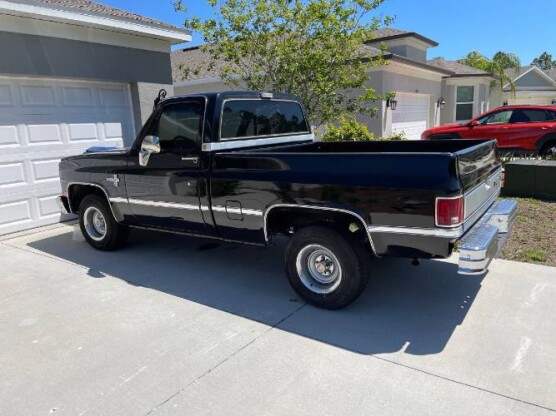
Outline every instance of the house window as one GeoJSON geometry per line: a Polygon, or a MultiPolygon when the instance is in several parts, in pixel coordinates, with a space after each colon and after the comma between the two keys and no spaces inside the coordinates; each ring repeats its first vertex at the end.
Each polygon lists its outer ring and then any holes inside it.
{"type": "Polygon", "coordinates": [[[456,103],[456,121],[464,121],[471,120],[473,117],[474,90],[474,86],[457,86],[456,103]]]}

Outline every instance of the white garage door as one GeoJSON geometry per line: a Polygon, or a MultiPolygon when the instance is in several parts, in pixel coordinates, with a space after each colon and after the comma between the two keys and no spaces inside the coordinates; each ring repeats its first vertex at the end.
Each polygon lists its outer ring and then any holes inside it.
{"type": "Polygon", "coordinates": [[[3,77],[0,81],[0,235],[58,222],[61,218],[56,202],[56,197],[60,192],[58,173],[58,163],[62,157],[81,153],[90,146],[122,146],[124,137],[132,137],[134,133],[129,88],[127,84],[116,84],[55,80],[30,79],[3,77]]]}
{"type": "Polygon", "coordinates": [[[429,115],[430,99],[429,95],[420,94],[396,93],[397,109],[392,112],[392,134],[404,133],[409,140],[417,140],[421,138],[421,133],[427,129],[429,115]]]}

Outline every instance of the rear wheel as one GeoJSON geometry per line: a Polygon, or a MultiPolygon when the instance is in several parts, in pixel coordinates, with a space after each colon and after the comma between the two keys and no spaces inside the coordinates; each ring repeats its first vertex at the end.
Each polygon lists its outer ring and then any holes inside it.
{"type": "Polygon", "coordinates": [[[79,221],[81,230],[85,238],[90,245],[97,249],[107,251],[115,250],[123,245],[127,240],[129,232],[128,227],[119,224],[115,219],[105,198],[95,195],[88,195],[82,200],[79,210],[79,221]]]}
{"type": "Polygon", "coordinates": [[[312,226],[300,230],[289,241],[285,254],[286,271],[290,284],[303,299],[316,306],[327,309],[339,309],[351,303],[362,293],[366,286],[369,278],[369,254],[363,245],[358,241],[349,239],[328,228],[316,226],[312,226]]]}

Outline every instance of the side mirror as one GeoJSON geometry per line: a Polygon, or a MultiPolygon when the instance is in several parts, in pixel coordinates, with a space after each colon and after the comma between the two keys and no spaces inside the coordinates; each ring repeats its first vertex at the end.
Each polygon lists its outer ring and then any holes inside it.
{"type": "Polygon", "coordinates": [[[139,153],[139,162],[140,166],[147,166],[151,154],[156,153],[160,153],[161,150],[159,142],[159,137],[150,135],[144,138],[139,153]]]}
{"type": "Polygon", "coordinates": [[[479,125],[478,121],[476,120],[471,120],[468,124],[469,127],[474,127],[479,125]]]}

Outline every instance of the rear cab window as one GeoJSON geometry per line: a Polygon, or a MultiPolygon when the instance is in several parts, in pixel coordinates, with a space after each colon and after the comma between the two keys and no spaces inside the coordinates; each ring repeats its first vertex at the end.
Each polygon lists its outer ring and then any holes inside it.
{"type": "Polygon", "coordinates": [[[220,127],[220,140],[243,140],[284,135],[307,134],[311,132],[300,103],[294,101],[257,99],[236,99],[226,100],[223,105],[220,127]]]}

